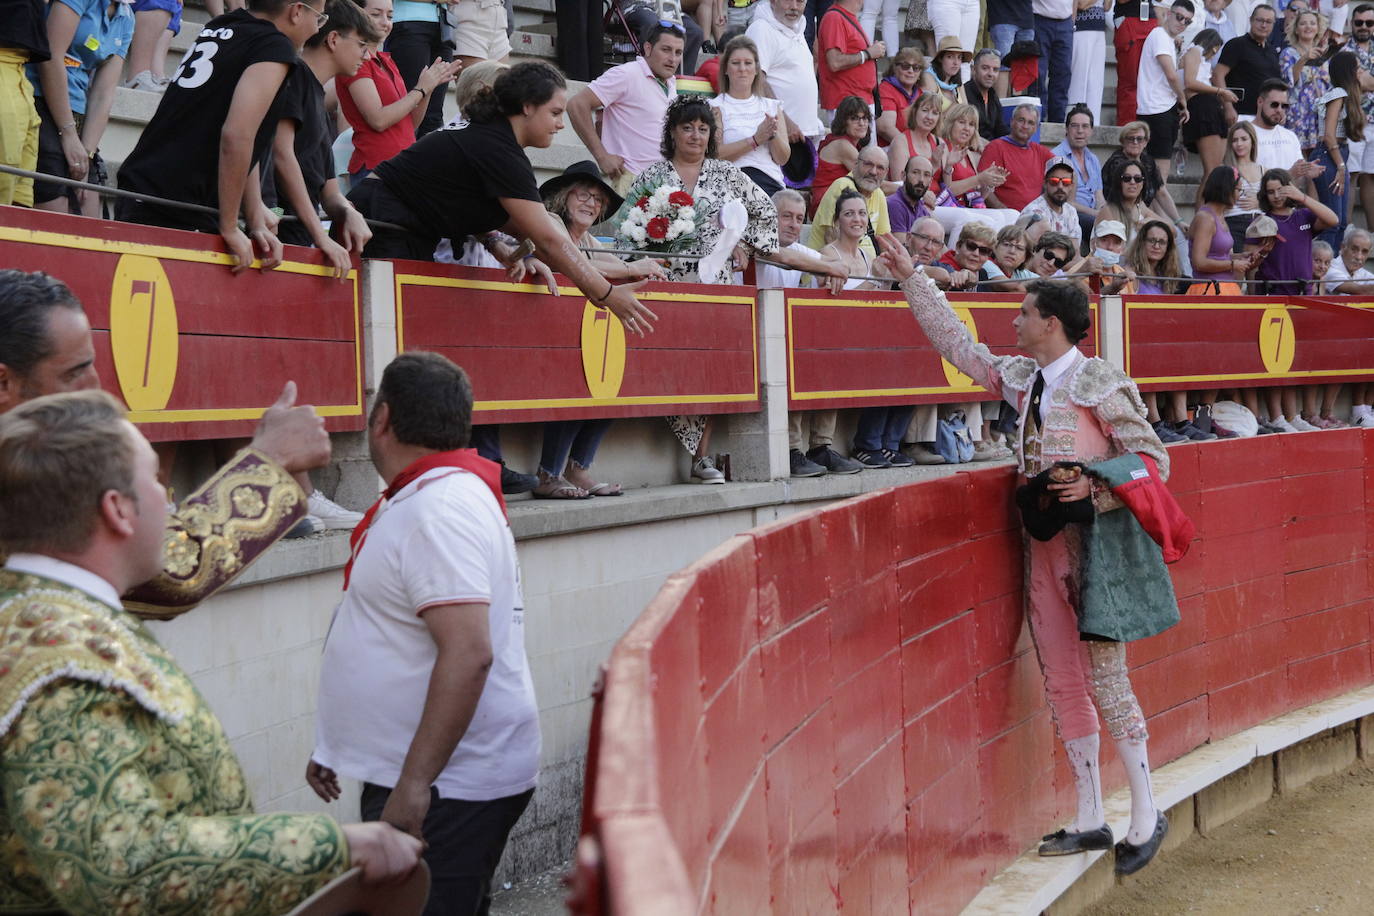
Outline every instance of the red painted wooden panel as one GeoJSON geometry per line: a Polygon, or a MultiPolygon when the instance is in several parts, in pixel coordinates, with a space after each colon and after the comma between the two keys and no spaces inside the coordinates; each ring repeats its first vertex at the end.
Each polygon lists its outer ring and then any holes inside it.
{"type": "Polygon", "coordinates": [[[1272,385],[1288,382],[1347,381],[1374,378],[1374,308],[1356,308],[1296,297],[1218,297],[1181,299],[1176,297],[1124,296],[1125,368],[1144,390],[1272,385]]]}
{"type": "Polygon", "coordinates": [[[759,409],[756,308],[753,288],[679,284],[651,284],[640,289],[639,299],[658,315],[653,333],[643,338],[625,332],[619,321],[606,310],[594,308],[576,288],[563,281],[559,297],[541,287],[508,282],[501,271],[398,260],[396,270],[398,344],[403,349],[435,350],[463,365],[473,380],[477,423],[701,413],[749,412],[759,409]],[[584,316],[592,328],[584,334],[584,316]]]}
{"type": "Polygon", "coordinates": [[[84,306],[94,332],[97,367],[103,386],[129,404],[132,417],[151,440],[168,441],[249,435],[262,411],[276,399],[287,379],[298,383],[298,402],[316,405],[330,430],[361,430],[364,426],[359,316],[356,272],[343,282],[331,279],[318,251],[287,245],[285,264],[268,273],[253,269],[231,275],[219,236],[0,207],[0,262],[5,268],[44,271],[65,282],[84,306]],[[118,372],[111,341],[112,321],[124,343],[118,372]]]}
{"type": "MultiPolygon", "coordinates": [[[[654,698],[678,735],[657,727],[658,745],[638,748],[642,770],[657,778],[666,820],[686,826],[678,847],[704,909],[719,911],[725,887],[756,901],[759,888],[734,885],[742,862],[758,867],[758,774],[762,772],[770,901],[772,912],[899,911],[902,882],[911,912],[956,913],[1001,868],[1072,812],[1072,781],[1053,728],[1021,610],[1019,533],[1007,528],[1007,475],[992,471],[953,475],[805,513],[751,533],[752,553],[727,546],[692,567],[693,584],[715,566],[711,600],[758,619],[754,638],[747,622],[715,621],[723,632],[707,635],[698,592],[673,579],[666,587],[691,627],[635,626],[623,642],[684,639],[655,678],[727,671],[725,686],[705,707],[688,692],[681,709],[665,710],[669,690],[654,698]],[[701,813],[707,815],[709,885],[703,876],[701,813]],[[812,567],[772,553],[817,550],[812,567]],[[883,521],[896,530],[891,552],[879,543],[883,521]],[[741,555],[754,557],[753,579],[734,568],[741,555]],[[708,760],[697,757],[701,734],[710,734],[708,760]],[[979,516],[943,525],[948,511],[979,516]],[[704,766],[709,775],[692,779],[687,769],[704,766]]],[[[1374,678],[1374,586],[1370,580],[1368,512],[1374,504],[1374,430],[1172,448],[1204,535],[1177,572],[1182,624],[1130,649],[1133,679],[1150,723],[1156,765],[1288,710],[1367,684],[1374,678]]],[[[1121,765],[1107,742],[1102,761],[1106,789],[1123,786],[1121,765]]],[[[632,825],[604,818],[584,830],[632,833],[632,825]]],[[[645,849],[639,869],[662,867],[662,849],[645,849]]],[[[614,742],[613,723],[601,720],[600,747],[614,742]]],[[[658,621],[666,608],[656,602],[644,616],[658,621]]],[[[643,795],[631,779],[625,804],[643,795]]]]}
{"type": "MultiPolygon", "coordinates": [[[[789,370],[789,408],[794,410],[840,407],[920,404],[993,399],[987,391],[963,379],[949,380],[940,358],[919,327],[900,292],[847,292],[836,295],[814,291],[788,290],[786,297],[789,370]]],[[[999,354],[1015,353],[1015,336],[1012,323],[1023,297],[1013,295],[955,294],[949,298],[956,309],[965,310],[978,329],[978,338],[999,354]]],[[[1082,347],[1089,356],[1097,354],[1097,320],[1082,347]]]]}

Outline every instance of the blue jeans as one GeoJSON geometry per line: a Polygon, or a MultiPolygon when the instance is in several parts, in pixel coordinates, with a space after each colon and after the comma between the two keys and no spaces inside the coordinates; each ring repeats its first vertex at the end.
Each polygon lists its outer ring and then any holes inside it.
{"type": "Polygon", "coordinates": [[[1035,29],[1041,52],[1039,60],[1039,82],[1042,111],[1042,123],[1064,123],[1071,76],[1074,21],[1072,17],[1064,19],[1052,19],[1035,15],[1035,29]]]}
{"type": "MultiPolygon", "coordinates": [[[[1015,41],[1027,41],[1034,40],[1036,36],[1034,29],[1020,27],[1016,25],[1003,23],[988,26],[989,37],[1000,58],[1005,59],[1015,41]]],[[[1000,68],[1005,71],[1011,69],[1005,64],[1000,68]]]]}
{"type": "Polygon", "coordinates": [[[474,425],[471,431],[470,446],[478,451],[479,456],[498,463],[502,462],[502,454],[499,436],[500,428],[499,424],[489,424],[485,425],[474,425]]]}
{"type": "MultiPolygon", "coordinates": [[[[1320,176],[1312,180],[1316,187],[1319,201],[1333,210],[1338,218],[1337,225],[1323,231],[1314,238],[1328,242],[1334,251],[1339,252],[1346,227],[1351,175],[1347,172],[1343,175],[1345,179],[1340,195],[1330,190],[1330,183],[1337,173],[1333,160],[1324,143],[1319,143],[1312,152],[1310,161],[1324,166],[1324,170],[1320,176]]],[[[1348,145],[1344,140],[1339,143],[1341,161],[1347,161],[1348,145]]]]}
{"type": "Polygon", "coordinates": [[[854,444],[856,449],[871,451],[878,451],[882,449],[897,451],[909,424],[915,406],[899,406],[897,407],[870,407],[862,409],[858,418],[854,444]]]}
{"type": "Polygon", "coordinates": [[[584,468],[591,466],[600,443],[613,421],[609,419],[558,421],[544,423],[543,440],[540,468],[552,476],[562,475],[570,458],[584,468]]]}

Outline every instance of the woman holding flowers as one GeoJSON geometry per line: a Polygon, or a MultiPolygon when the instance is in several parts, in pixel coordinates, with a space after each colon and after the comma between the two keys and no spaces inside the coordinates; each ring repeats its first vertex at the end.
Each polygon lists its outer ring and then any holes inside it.
{"type": "MultiPolygon", "coordinates": [[[[741,203],[748,217],[736,252],[755,252],[792,268],[848,276],[842,266],[779,247],[777,212],[770,198],[735,165],[717,158],[719,127],[710,104],[699,98],[679,95],[667,108],[661,150],[664,159],[647,167],[634,182],[614,219],[618,247],[666,254],[669,280],[723,284],[734,282],[730,257],[710,276],[698,276],[698,260],[671,257],[675,254],[707,256],[727,232],[718,218],[727,202],[741,203]]],[[[708,453],[710,430],[707,416],[681,416],[667,418],[682,444],[693,455],[691,477],[694,483],[724,483],[724,479],[708,453]]]]}

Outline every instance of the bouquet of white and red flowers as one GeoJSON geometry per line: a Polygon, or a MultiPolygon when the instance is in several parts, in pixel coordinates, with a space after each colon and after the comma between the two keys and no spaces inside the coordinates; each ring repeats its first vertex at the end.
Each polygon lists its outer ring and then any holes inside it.
{"type": "Polygon", "coordinates": [[[665,183],[652,190],[645,188],[632,188],[629,198],[636,201],[618,228],[619,235],[640,249],[667,252],[682,250],[687,242],[697,235],[698,219],[694,198],[679,187],[665,183]]]}

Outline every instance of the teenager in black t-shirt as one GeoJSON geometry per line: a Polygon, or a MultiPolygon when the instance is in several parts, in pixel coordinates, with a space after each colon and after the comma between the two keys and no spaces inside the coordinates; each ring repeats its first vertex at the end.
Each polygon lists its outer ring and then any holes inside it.
{"type": "Polygon", "coordinates": [[[628,331],[642,334],[652,330],[653,315],[633,294],[643,281],[617,286],[603,278],[551,220],[543,205],[532,167],[522,147],[548,147],[562,128],[567,86],[560,72],[544,62],[524,62],[505,71],[466,108],[469,125],[461,130],[434,131],[381,165],[350,192],[349,198],[366,217],[406,226],[405,232],[377,228],[364,256],[431,260],[439,238],[461,239],[499,229],[532,241],[543,259],[574,282],[595,303],[606,307],[623,320],[628,331]]]}
{"type": "Polygon", "coordinates": [[[323,13],[303,0],[249,0],[248,7],[210,20],[176,70],[157,110],[119,172],[120,188],[218,209],[218,216],[121,199],[117,207],[117,218],[134,222],[220,233],[237,272],[249,266],[256,250],[266,268],[281,262],[281,244],[268,226],[256,176],[249,180],[268,149],[278,120],[268,116],[297,57],[297,49],[323,24],[323,13]],[[237,224],[242,210],[248,229],[246,234],[237,224]]]}
{"type": "Polygon", "coordinates": [[[334,176],[332,141],[324,100],[324,83],[339,75],[354,75],[382,38],[356,3],[334,2],[326,25],[307,41],[284,90],[273,148],[276,193],[285,213],[298,219],[283,221],[277,234],[283,243],[319,247],[334,268],[336,278],[343,279],[351,268],[350,250],[360,256],[372,233],[362,216],[344,197],[334,176]],[[326,232],[316,209],[322,206],[332,222],[337,242],[326,232]]]}

